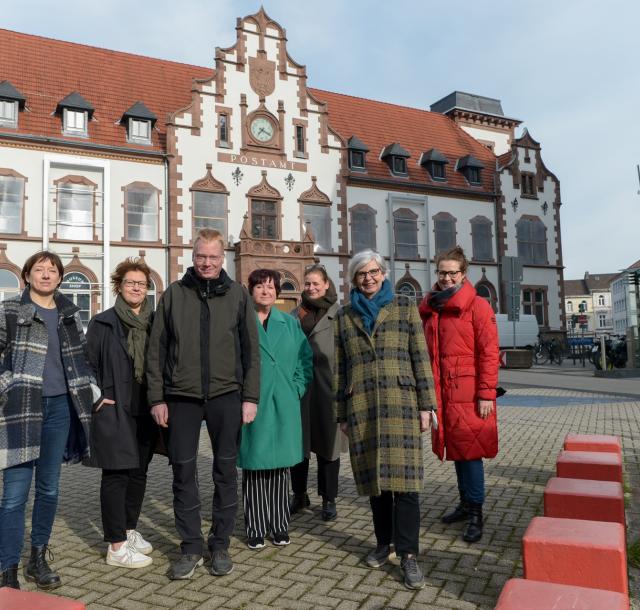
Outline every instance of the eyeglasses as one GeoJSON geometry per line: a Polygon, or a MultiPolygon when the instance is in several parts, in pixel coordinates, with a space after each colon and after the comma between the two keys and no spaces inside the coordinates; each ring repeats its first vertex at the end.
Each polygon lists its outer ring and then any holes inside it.
{"type": "Polygon", "coordinates": [[[439,271],[439,270],[436,272],[439,278],[444,278],[442,279],[449,277],[449,278],[454,279],[457,275],[461,273],[461,271],[460,270],[452,271],[439,271]]]}
{"type": "Polygon", "coordinates": [[[207,261],[216,262],[218,262],[223,259],[223,256],[219,255],[210,256],[202,255],[195,255],[195,260],[199,263],[203,263],[207,261]]]}
{"type": "Polygon", "coordinates": [[[381,270],[380,268],[376,268],[368,271],[364,271],[358,272],[356,273],[356,277],[361,280],[365,280],[367,276],[369,276],[373,279],[374,279],[380,274],[381,270]]]}
{"type": "Polygon", "coordinates": [[[122,280],[122,284],[126,287],[130,288],[137,287],[141,289],[147,289],[148,285],[147,281],[136,281],[128,279],[122,280]]]}

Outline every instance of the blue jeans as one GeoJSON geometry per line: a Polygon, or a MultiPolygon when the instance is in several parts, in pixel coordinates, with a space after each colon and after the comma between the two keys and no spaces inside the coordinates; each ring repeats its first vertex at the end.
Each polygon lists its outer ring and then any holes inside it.
{"type": "Polygon", "coordinates": [[[23,545],[25,525],[25,510],[33,474],[35,467],[35,495],[32,516],[31,541],[35,547],[48,544],[57,508],[60,470],[69,431],[71,403],[68,394],[42,398],[42,410],[43,416],[40,446],[40,454],[38,459],[5,469],[3,475],[3,495],[0,504],[0,566],[3,571],[19,563],[23,545]]]}
{"type": "Polygon", "coordinates": [[[455,461],[455,466],[459,491],[461,499],[477,504],[484,504],[484,472],[482,459],[476,460],[462,461],[455,461]]]}

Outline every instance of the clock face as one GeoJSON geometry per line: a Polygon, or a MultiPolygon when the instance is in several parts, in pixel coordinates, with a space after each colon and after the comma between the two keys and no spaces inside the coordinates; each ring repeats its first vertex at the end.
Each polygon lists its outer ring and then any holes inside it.
{"type": "Polygon", "coordinates": [[[274,127],[271,121],[264,117],[256,117],[251,123],[250,130],[253,137],[260,142],[268,142],[273,138],[274,132],[274,127]]]}

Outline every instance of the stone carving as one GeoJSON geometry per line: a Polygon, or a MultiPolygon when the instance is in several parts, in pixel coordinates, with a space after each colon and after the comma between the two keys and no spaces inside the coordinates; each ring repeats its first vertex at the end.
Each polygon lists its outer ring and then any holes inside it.
{"type": "Polygon", "coordinates": [[[249,77],[250,85],[255,93],[259,96],[260,102],[264,102],[265,98],[271,94],[275,88],[275,76],[276,66],[275,62],[268,60],[264,51],[258,51],[258,56],[249,58],[249,77]]]}

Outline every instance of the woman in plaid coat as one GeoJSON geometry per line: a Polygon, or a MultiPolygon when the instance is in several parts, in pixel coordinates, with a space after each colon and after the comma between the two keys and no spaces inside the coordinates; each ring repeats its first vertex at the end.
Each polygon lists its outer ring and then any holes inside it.
{"type": "Polygon", "coordinates": [[[349,263],[349,276],[353,285],[349,302],[338,313],[335,328],[336,359],[334,381],[336,392],[337,419],[349,440],[351,462],[358,493],[370,497],[377,547],[365,558],[369,567],[379,567],[386,563],[391,551],[390,546],[393,540],[396,554],[400,556],[405,586],[414,589],[424,588],[424,579],[417,562],[420,517],[419,498],[423,477],[423,459],[421,433],[428,430],[436,404],[431,371],[416,304],[405,296],[395,297],[386,275],[386,263],[376,251],[366,250],[355,255],[349,263]]]}
{"type": "Polygon", "coordinates": [[[57,255],[47,251],[36,253],[26,261],[22,271],[22,277],[27,286],[21,296],[0,303],[0,467],[3,471],[3,493],[0,505],[0,565],[2,572],[2,585],[19,589],[17,571],[23,545],[26,504],[35,470],[35,490],[31,534],[31,558],[24,571],[26,578],[35,582],[39,588],[52,589],[61,585],[60,577],[49,567],[46,558],[49,540],[57,508],[60,467],[62,462],[76,462],[88,456],[89,423],[93,401],[100,396],[88,363],[86,344],[78,307],[57,291],[63,276],[63,264],[57,255]]]}

